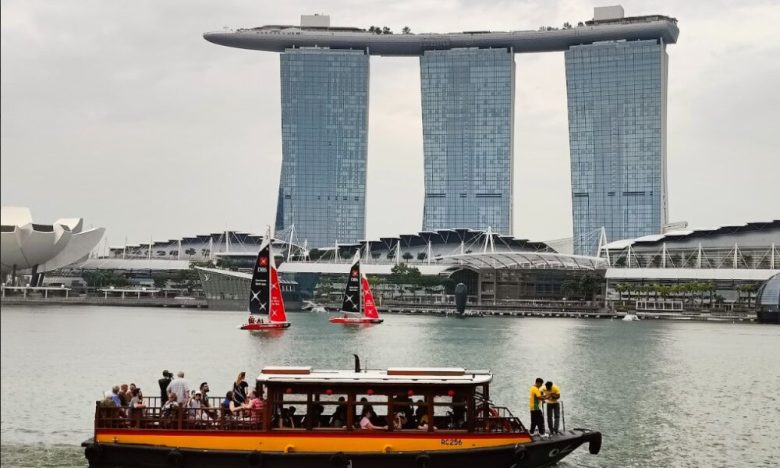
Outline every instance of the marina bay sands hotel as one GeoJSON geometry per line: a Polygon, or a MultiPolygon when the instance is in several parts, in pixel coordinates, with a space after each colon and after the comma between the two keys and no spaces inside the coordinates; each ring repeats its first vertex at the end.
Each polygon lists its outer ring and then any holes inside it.
{"type": "Polygon", "coordinates": [[[311,248],[365,239],[366,181],[370,55],[420,57],[425,196],[422,229],[426,231],[457,228],[488,229],[511,236],[512,230],[515,53],[564,51],[565,58],[572,188],[574,253],[594,254],[597,237],[592,234],[603,226],[611,241],[661,233],[667,217],[666,158],[667,44],[674,44],[680,34],[674,18],[657,15],[626,18],[620,6],[595,8],[593,20],[562,28],[541,28],[537,31],[381,34],[353,27],[332,27],[328,16],[302,16],[300,26],[276,25],[205,33],[205,40],[225,46],[280,53],[283,155],[276,223],[277,230],[294,225],[299,240],[307,239],[311,248]]]}

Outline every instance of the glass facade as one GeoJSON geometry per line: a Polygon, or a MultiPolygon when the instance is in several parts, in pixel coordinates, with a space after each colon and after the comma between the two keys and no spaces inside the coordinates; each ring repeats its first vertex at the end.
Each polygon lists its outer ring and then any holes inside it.
{"type": "Polygon", "coordinates": [[[424,155],[425,198],[422,230],[429,231],[440,229],[465,228],[484,230],[490,227],[497,233],[512,234],[512,184],[515,57],[510,49],[468,49],[426,50],[420,59],[424,155]]]}
{"type": "Polygon", "coordinates": [[[573,46],[565,52],[571,161],[574,254],[596,254],[600,229],[604,226],[609,241],[661,233],[667,217],[666,201],[666,110],[667,56],[664,44],[651,40],[595,43],[573,46]]]}
{"type": "Polygon", "coordinates": [[[281,56],[281,94],[283,158],[277,207],[276,230],[282,230],[294,225],[298,240],[308,240],[309,248],[331,246],[336,242],[351,243],[365,238],[365,204],[369,81],[369,56],[362,50],[335,50],[316,48],[287,49],[281,56]]]}

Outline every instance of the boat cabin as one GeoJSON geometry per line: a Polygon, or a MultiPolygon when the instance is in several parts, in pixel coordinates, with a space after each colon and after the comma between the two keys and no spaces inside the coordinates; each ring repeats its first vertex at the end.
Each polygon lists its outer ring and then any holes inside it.
{"type": "Polygon", "coordinates": [[[368,416],[371,425],[386,431],[403,431],[516,432],[525,431],[521,423],[505,408],[493,406],[489,399],[489,384],[493,377],[487,370],[468,370],[461,368],[389,368],[385,370],[346,371],[340,370],[313,370],[309,367],[265,367],[257,379],[257,385],[266,387],[266,397],[263,427],[273,430],[362,431],[367,424],[361,424],[363,416],[368,416]]]}
{"type": "Polygon", "coordinates": [[[493,376],[486,370],[468,370],[461,368],[435,368],[399,367],[382,370],[313,370],[309,367],[264,367],[256,380],[256,389],[264,389],[262,410],[247,409],[232,411],[222,407],[220,398],[209,398],[209,405],[196,408],[186,405],[167,411],[158,397],[145,397],[146,408],[139,410],[111,407],[97,403],[95,429],[150,429],[250,431],[307,431],[363,433],[380,432],[428,433],[433,432],[482,433],[486,432],[517,433],[527,432],[520,421],[506,408],[493,405],[489,398],[489,385],[493,376]]]}

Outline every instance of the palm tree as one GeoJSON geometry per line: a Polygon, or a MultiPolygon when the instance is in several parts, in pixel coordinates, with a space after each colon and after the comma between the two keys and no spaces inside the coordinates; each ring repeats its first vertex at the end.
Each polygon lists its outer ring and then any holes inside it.
{"type": "Polygon", "coordinates": [[[619,299],[622,303],[623,299],[623,293],[627,291],[628,289],[627,285],[624,283],[619,283],[615,286],[615,290],[619,295],[619,299]]]}

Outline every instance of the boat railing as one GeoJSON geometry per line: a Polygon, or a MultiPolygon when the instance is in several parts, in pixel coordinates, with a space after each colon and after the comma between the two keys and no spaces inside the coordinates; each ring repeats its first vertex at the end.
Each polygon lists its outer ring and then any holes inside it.
{"type": "Polygon", "coordinates": [[[220,406],[220,398],[208,398],[210,406],[197,408],[176,406],[168,407],[158,405],[160,398],[156,397],[144,398],[144,407],[138,408],[107,406],[102,402],[96,402],[95,429],[149,429],[172,430],[240,430],[254,431],[263,430],[262,410],[243,409],[234,413],[220,406]]]}
{"type": "MultiPolygon", "coordinates": [[[[160,397],[144,397],[144,406],[139,408],[119,407],[109,405],[105,402],[96,402],[95,419],[95,429],[130,430],[136,429],[153,430],[169,430],[260,431],[265,430],[263,410],[242,409],[234,413],[222,407],[220,398],[212,397],[208,398],[208,406],[196,408],[186,406],[160,406],[160,397]]],[[[478,406],[472,426],[474,432],[490,432],[511,433],[526,432],[526,429],[518,418],[514,416],[508,408],[495,406],[489,403],[478,406]]],[[[452,412],[447,412],[447,416],[434,416],[438,431],[460,428],[464,430],[471,424],[456,424],[452,412]]],[[[271,414],[271,428],[286,429],[279,421],[278,414],[271,414]]],[[[306,418],[295,422],[294,428],[311,430],[312,427],[304,422],[306,418]]],[[[316,425],[317,429],[334,430],[355,430],[350,427],[333,428],[326,425],[316,425]]],[[[265,401],[265,410],[274,407],[271,402],[265,401]]],[[[451,404],[436,403],[435,407],[451,406],[451,404]]],[[[398,405],[397,411],[402,411],[403,405],[398,405]]],[[[284,401],[288,405],[295,402],[284,401]]]]}
{"type": "Polygon", "coordinates": [[[524,432],[528,432],[519,419],[515,417],[508,408],[495,406],[490,405],[486,411],[481,411],[475,420],[474,428],[476,432],[499,432],[503,433],[524,432]]]}

